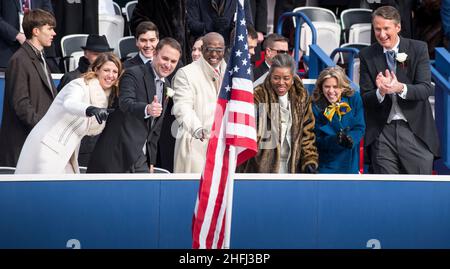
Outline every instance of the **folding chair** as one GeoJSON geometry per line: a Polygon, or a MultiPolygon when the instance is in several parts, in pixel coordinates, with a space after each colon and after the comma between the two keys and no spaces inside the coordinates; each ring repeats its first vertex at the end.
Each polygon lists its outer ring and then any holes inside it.
{"type": "Polygon", "coordinates": [[[370,9],[359,8],[355,8],[353,9],[349,9],[343,10],[340,16],[340,20],[342,28],[342,30],[344,33],[344,42],[348,42],[349,34],[350,27],[355,24],[366,23],[371,23],[372,17],[372,10],[370,9]]]}
{"type": "Polygon", "coordinates": [[[128,22],[130,22],[134,9],[138,2],[139,1],[132,1],[128,2],[125,6],[126,14],[126,18],[128,22]]]}
{"type": "Polygon", "coordinates": [[[130,58],[138,52],[138,48],[136,46],[136,40],[134,36],[128,36],[120,39],[119,38],[118,45],[118,52],[119,58],[123,61],[129,58],[130,58]]]}
{"type": "Polygon", "coordinates": [[[75,64],[72,63],[76,61],[75,60],[71,55],[75,52],[83,51],[81,47],[86,45],[86,41],[88,36],[87,34],[71,34],[73,35],[68,35],[64,36],[61,40],[61,44],[62,56],[65,62],[65,70],[66,72],[71,71],[70,67],[76,66],[78,63],[78,59],[75,64]]]}

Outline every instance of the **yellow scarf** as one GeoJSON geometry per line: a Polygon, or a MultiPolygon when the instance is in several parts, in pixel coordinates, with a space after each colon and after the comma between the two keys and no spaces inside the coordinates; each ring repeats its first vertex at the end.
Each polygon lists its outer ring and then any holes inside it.
{"type": "Polygon", "coordinates": [[[331,123],[333,117],[336,112],[339,117],[339,120],[341,120],[342,115],[343,115],[351,111],[351,109],[349,105],[345,102],[337,102],[337,103],[329,105],[325,110],[323,114],[331,123]]]}

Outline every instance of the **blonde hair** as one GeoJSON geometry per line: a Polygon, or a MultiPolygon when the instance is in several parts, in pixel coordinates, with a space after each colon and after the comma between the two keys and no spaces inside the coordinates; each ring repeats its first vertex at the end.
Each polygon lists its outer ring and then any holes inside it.
{"type": "Polygon", "coordinates": [[[90,65],[90,70],[82,76],[86,82],[92,79],[97,77],[96,71],[103,66],[106,62],[110,61],[114,63],[118,69],[118,76],[116,82],[111,88],[111,94],[110,94],[108,102],[109,106],[111,106],[115,98],[118,97],[119,93],[119,80],[123,72],[122,64],[119,58],[112,53],[110,52],[107,52],[99,54],[95,61],[90,65]]]}
{"type": "Polygon", "coordinates": [[[355,91],[350,87],[350,82],[346,76],[344,71],[339,65],[334,67],[329,67],[323,70],[320,74],[316,82],[314,90],[312,94],[312,100],[315,102],[323,101],[328,102],[323,93],[323,89],[322,88],[325,81],[330,78],[336,78],[337,82],[339,88],[343,89],[342,96],[346,96],[349,97],[353,95],[355,91]]]}

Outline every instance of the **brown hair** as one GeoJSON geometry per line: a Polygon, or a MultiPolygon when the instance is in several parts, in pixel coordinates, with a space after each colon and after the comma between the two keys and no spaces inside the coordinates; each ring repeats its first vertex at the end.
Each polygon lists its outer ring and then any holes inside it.
{"type": "Polygon", "coordinates": [[[82,76],[84,78],[85,82],[92,79],[97,77],[96,71],[103,66],[106,62],[110,61],[114,63],[118,69],[118,75],[116,83],[112,86],[111,91],[108,102],[109,106],[111,106],[115,98],[118,97],[119,93],[119,80],[123,72],[123,69],[122,64],[119,58],[112,53],[110,52],[107,52],[99,54],[95,61],[90,65],[90,71],[89,71],[82,76]]]}
{"type": "Polygon", "coordinates": [[[274,43],[277,42],[284,42],[288,43],[290,41],[285,37],[275,33],[273,33],[269,35],[265,38],[264,44],[264,48],[270,47],[269,48],[273,47],[274,43]]]}
{"type": "Polygon", "coordinates": [[[312,100],[315,102],[319,102],[324,104],[328,102],[323,93],[323,89],[322,88],[325,81],[330,78],[336,78],[337,82],[339,88],[343,89],[342,96],[346,96],[349,97],[353,95],[355,91],[350,87],[350,82],[346,76],[344,71],[339,65],[334,67],[329,67],[323,70],[320,74],[316,82],[314,90],[312,94],[312,100]]]}
{"type": "Polygon", "coordinates": [[[135,31],[135,38],[138,39],[141,34],[144,34],[149,31],[155,31],[155,34],[158,39],[159,39],[159,32],[158,28],[153,22],[149,21],[144,21],[140,23],[139,23],[135,31]]]}
{"type": "Polygon", "coordinates": [[[397,9],[391,6],[381,6],[372,13],[372,20],[377,16],[379,16],[385,19],[389,20],[393,20],[397,23],[395,24],[400,24],[401,22],[401,18],[399,13],[397,9]]]}
{"type": "Polygon", "coordinates": [[[162,46],[168,45],[173,48],[179,51],[180,55],[182,55],[182,51],[180,43],[176,40],[170,37],[166,37],[164,38],[158,42],[157,47],[156,45],[155,51],[158,52],[164,47],[162,46]]]}
{"type": "Polygon", "coordinates": [[[32,32],[34,28],[39,28],[43,26],[48,25],[52,27],[56,27],[56,21],[54,17],[50,12],[40,9],[34,9],[26,13],[23,19],[22,25],[24,33],[27,39],[31,39],[33,35],[32,32]]]}

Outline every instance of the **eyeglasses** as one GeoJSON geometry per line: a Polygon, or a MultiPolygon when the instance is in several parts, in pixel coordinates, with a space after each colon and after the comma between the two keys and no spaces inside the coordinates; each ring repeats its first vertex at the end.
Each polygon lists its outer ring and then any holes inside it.
{"type": "Polygon", "coordinates": [[[287,54],[290,52],[287,50],[278,50],[271,48],[269,48],[270,50],[275,51],[280,54],[287,54]]]}
{"type": "Polygon", "coordinates": [[[206,52],[211,53],[213,52],[222,53],[224,52],[224,48],[217,48],[211,47],[207,47],[205,48],[206,52]]]}

